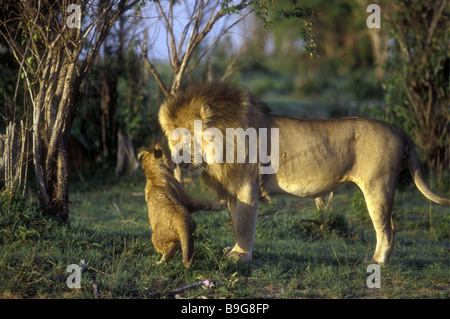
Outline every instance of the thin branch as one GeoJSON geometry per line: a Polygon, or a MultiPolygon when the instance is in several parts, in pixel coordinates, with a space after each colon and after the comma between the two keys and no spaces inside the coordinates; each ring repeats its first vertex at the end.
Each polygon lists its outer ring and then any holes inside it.
{"type": "Polygon", "coordinates": [[[186,69],[193,52],[198,45],[205,37],[210,31],[215,23],[226,14],[222,11],[218,11],[211,20],[210,19],[203,29],[199,32],[200,27],[203,16],[204,2],[197,10],[195,17],[195,22],[193,27],[191,33],[185,52],[181,58],[181,63],[179,69],[175,70],[175,78],[173,82],[171,92],[174,93],[179,88],[184,77],[184,73],[186,69]]]}
{"type": "MultiPolygon", "coordinates": [[[[168,32],[171,38],[167,40],[169,41],[170,39],[170,50],[168,50],[170,55],[171,64],[173,68],[177,68],[178,54],[176,47],[175,38],[173,31],[173,25],[169,20],[160,3],[160,1],[155,1],[156,4],[161,14],[162,15],[166,25],[166,32],[168,32]]],[[[170,3],[171,9],[170,7],[170,12],[173,12],[172,5],[173,5],[173,1],[171,0],[170,3]]]]}
{"type": "MultiPolygon", "coordinates": [[[[430,48],[431,42],[433,38],[435,31],[436,28],[445,8],[447,1],[442,1],[438,9],[434,11],[433,17],[429,28],[427,28],[428,34],[425,44],[422,57],[422,63],[425,64],[427,56],[428,56],[428,48],[430,48]]],[[[424,23],[425,25],[426,27],[426,23],[424,23]]]]}
{"type": "MultiPolygon", "coordinates": [[[[103,20],[103,18],[107,16],[110,12],[113,7],[114,3],[111,3],[110,5],[103,9],[103,11],[100,16],[97,17],[93,22],[87,29],[82,37],[82,40],[84,40],[88,35],[94,26],[95,26],[103,20]]],[[[128,5],[127,7],[129,7],[128,5]]]]}
{"type": "Polygon", "coordinates": [[[209,46],[202,53],[197,60],[189,69],[186,73],[186,76],[191,73],[193,69],[195,69],[201,60],[217,43],[230,29],[240,22],[246,17],[254,11],[255,10],[249,10],[247,13],[237,20],[232,24],[223,30],[209,46]]]}
{"type": "MultiPolygon", "coordinates": [[[[108,10],[104,10],[102,16],[106,14],[111,14],[107,22],[103,23],[102,27],[98,34],[98,37],[93,48],[85,60],[82,66],[79,70],[84,75],[88,73],[88,69],[92,66],[92,62],[95,57],[96,56],[110,29],[117,19],[124,11],[124,5],[126,1],[120,1],[116,10],[112,13],[109,11],[113,8],[109,5],[108,10]]],[[[74,84],[78,87],[81,83],[82,77],[79,77],[79,81],[74,84]]]]}
{"type": "Polygon", "coordinates": [[[23,65],[25,61],[26,55],[30,45],[30,42],[33,37],[33,35],[35,28],[37,20],[38,19],[41,7],[41,1],[39,0],[38,2],[38,6],[35,18],[33,22],[33,23],[29,37],[27,40],[27,44],[25,48],[24,52],[22,56],[22,60],[20,63],[19,71],[19,75],[17,78],[16,87],[13,100],[16,101],[17,94],[20,80],[21,79],[20,72],[22,69],[24,73],[25,69],[23,65]]]}
{"type": "Polygon", "coordinates": [[[194,50],[198,44],[202,41],[203,37],[198,32],[200,25],[202,17],[203,8],[204,7],[200,6],[197,11],[195,17],[194,25],[192,28],[191,34],[189,39],[185,53],[181,56],[181,64],[178,60],[179,68],[175,69],[175,77],[172,86],[171,91],[172,95],[180,87],[184,72],[186,68],[190,58],[194,50]]]}
{"type": "Polygon", "coordinates": [[[123,8],[123,12],[125,12],[137,5],[141,0],[134,0],[123,8]]]}
{"type": "MultiPolygon", "coordinates": [[[[178,52],[181,52],[182,48],[183,45],[186,39],[186,37],[192,23],[193,22],[195,21],[197,15],[195,14],[198,2],[199,1],[195,1],[194,8],[191,15],[190,14],[190,19],[188,23],[185,26],[181,34],[181,38],[179,42],[178,48],[178,52]]],[[[188,8],[187,7],[187,0],[186,3],[186,10],[187,12],[192,11],[188,8]]]]}
{"type": "MultiPolygon", "coordinates": [[[[174,77],[170,92],[168,91],[155,67],[148,59],[147,52],[146,36],[144,36],[145,40],[144,45],[139,44],[143,52],[143,56],[153,75],[166,96],[169,96],[179,89],[184,78],[190,60],[194,51],[221,18],[227,15],[226,11],[219,7],[221,3],[219,0],[206,0],[195,0],[192,11],[186,6],[191,12],[187,23],[185,24],[180,36],[178,44],[174,34],[173,10],[174,2],[170,0],[169,12],[165,12],[160,1],[154,1],[162,19],[163,19],[166,27],[167,40],[166,43],[170,61],[174,73],[174,77]],[[206,24],[204,22],[204,18],[207,11],[208,13],[206,24]],[[189,41],[186,42],[187,35],[190,29],[189,41]],[[183,47],[186,43],[186,49],[183,51],[183,47]]],[[[192,67],[188,70],[187,75],[198,65],[200,61],[217,43],[228,31],[254,11],[254,9],[251,9],[222,31],[206,49],[201,54],[192,67]]],[[[234,7],[240,11],[245,9],[251,2],[244,0],[234,7]]]]}
{"type": "Polygon", "coordinates": [[[224,73],[220,79],[220,81],[224,81],[235,72],[235,66],[238,60],[247,50],[249,46],[247,45],[249,44],[244,44],[241,48],[239,52],[236,54],[234,56],[228,65],[224,73]]]}
{"type": "MultiPolygon", "coordinates": [[[[43,71],[43,80],[40,84],[39,93],[36,98],[36,100],[32,99],[32,103],[34,108],[33,117],[33,142],[32,140],[33,154],[34,154],[33,159],[35,170],[36,179],[38,190],[38,195],[41,202],[48,203],[49,199],[46,189],[45,184],[41,162],[41,139],[39,133],[39,126],[41,114],[41,105],[44,86],[46,82],[45,80],[48,75],[50,67],[50,56],[46,59],[45,64],[46,64],[43,71]]],[[[30,95],[32,95],[31,89],[29,85],[30,95]]],[[[28,83],[28,77],[27,80],[28,83]]]]}
{"type": "MultiPolygon", "coordinates": [[[[215,11],[216,13],[217,5],[218,7],[220,1],[218,0],[217,0],[214,6],[211,11],[211,13],[206,23],[206,25],[209,25],[211,22],[212,17],[213,19],[214,13],[215,11]]],[[[206,3],[205,7],[207,5],[206,3]]]]}
{"type": "Polygon", "coordinates": [[[149,60],[147,54],[147,37],[145,33],[144,36],[144,45],[139,42],[138,43],[141,48],[142,52],[142,55],[150,70],[152,74],[155,78],[164,94],[166,97],[170,97],[172,95],[168,91],[158,72],[155,67],[149,60]]]}
{"type": "Polygon", "coordinates": [[[205,286],[205,287],[212,284],[209,280],[204,280],[206,281],[200,281],[193,284],[186,285],[180,288],[179,288],[172,290],[158,293],[154,293],[147,296],[150,298],[158,298],[163,296],[167,296],[179,294],[184,292],[187,290],[200,287],[205,286]]]}

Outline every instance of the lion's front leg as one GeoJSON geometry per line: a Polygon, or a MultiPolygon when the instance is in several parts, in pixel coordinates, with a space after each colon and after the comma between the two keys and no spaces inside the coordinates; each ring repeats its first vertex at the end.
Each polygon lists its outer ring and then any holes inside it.
{"type": "Polygon", "coordinates": [[[228,257],[237,261],[242,262],[251,260],[258,211],[258,192],[256,192],[250,188],[247,191],[241,192],[239,198],[233,198],[229,200],[229,206],[236,238],[236,245],[231,249],[225,249],[228,257]]]}

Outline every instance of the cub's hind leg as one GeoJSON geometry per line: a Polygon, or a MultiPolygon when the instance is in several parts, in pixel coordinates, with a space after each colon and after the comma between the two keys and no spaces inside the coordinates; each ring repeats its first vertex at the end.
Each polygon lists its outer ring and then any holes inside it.
{"type": "Polygon", "coordinates": [[[173,236],[167,235],[168,234],[163,234],[159,231],[154,231],[152,235],[152,242],[154,247],[156,251],[163,255],[161,259],[157,264],[165,263],[166,262],[170,259],[172,258],[176,251],[177,247],[177,241],[171,239],[174,239],[173,236]]]}
{"type": "Polygon", "coordinates": [[[160,261],[157,262],[157,264],[165,263],[174,256],[175,253],[177,248],[177,242],[170,242],[166,244],[162,253],[163,255],[160,261]]]}

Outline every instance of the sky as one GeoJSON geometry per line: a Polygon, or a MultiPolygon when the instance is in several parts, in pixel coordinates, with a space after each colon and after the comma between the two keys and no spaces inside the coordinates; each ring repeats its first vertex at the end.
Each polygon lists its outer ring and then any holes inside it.
{"type": "MultiPolygon", "coordinates": [[[[148,41],[148,47],[149,59],[168,61],[167,37],[164,20],[159,18],[159,12],[157,12],[156,6],[153,2],[149,2],[142,10],[140,15],[143,17],[142,30],[147,29],[148,41]]],[[[251,40],[249,36],[251,33],[252,18],[248,16],[241,22],[233,27],[222,39],[222,40],[227,36],[231,37],[233,47],[229,50],[233,52],[237,51],[245,41],[251,40]]],[[[185,25],[189,20],[190,12],[189,3],[192,4],[192,1],[182,1],[182,3],[174,6],[174,35],[177,40],[177,44],[180,39],[182,31],[185,25]]],[[[219,20],[202,43],[202,45],[207,45],[211,44],[214,38],[219,35],[223,28],[235,22],[236,16],[227,16],[219,20]]],[[[184,50],[188,40],[185,41],[184,50]]],[[[189,38],[190,30],[187,34],[189,38]]]]}

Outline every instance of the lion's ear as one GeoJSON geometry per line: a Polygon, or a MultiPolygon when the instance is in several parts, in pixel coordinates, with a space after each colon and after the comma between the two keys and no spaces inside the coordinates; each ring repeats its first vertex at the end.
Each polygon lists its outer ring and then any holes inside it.
{"type": "Polygon", "coordinates": [[[200,113],[201,117],[203,122],[208,122],[211,118],[213,114],[213,110],[211,108],[208,104],[204,104],[201,106],[200,113]]]}

